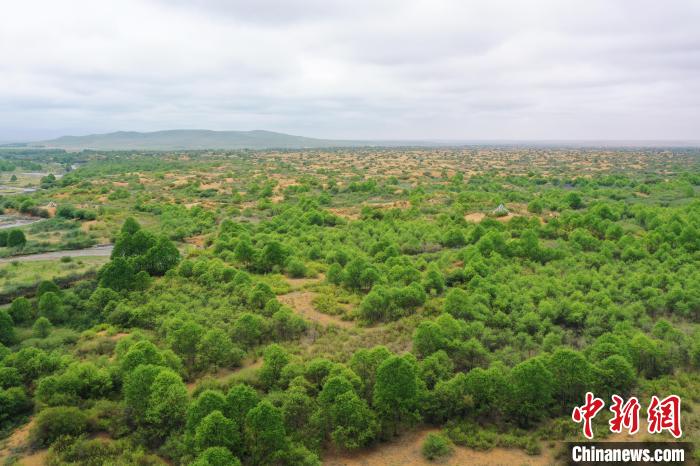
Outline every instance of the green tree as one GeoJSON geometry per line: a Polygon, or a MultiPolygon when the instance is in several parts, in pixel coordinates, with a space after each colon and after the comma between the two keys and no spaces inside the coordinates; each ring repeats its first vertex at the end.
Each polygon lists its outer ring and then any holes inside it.
{"type": "Polygon", "coordinates": [[[103,266],[99,273],[100,285],[102,287],[111,289],[117,291],[129,290],[135,287],[135,281],[136,271],[130,262],[126,259],[122,257],[116,257],[103,266]]]}
{"type": "Polygon", "coordinates": [[[184,362],[188,369],[192,369],[195,363],[198,347],[204,333],[204,328],[200,325],[193,321],[187,321],[176,326],[169,331],[167,337],[172,348],[176,353],[184,358],[184,362]]]}
{"type": "Polygon", "coordinates": [[[577,352],[567,349],[558,349],[549,359],[547,367],[554,377],[554,398],[560,405],[561,413],[566,412],[570,410],[574,403],[582,399],[587,391],[590,391],[593,380],[593,369],[584,356],[577,352]]]}
{"type": "Polygon", "coordinates": [[[15,344],[17,341],[17,336],[14,327],[14,323],[12,317],[4,310],[0,310],[0,344],[9,346],[15,344]]]}
{"type": "Polygon", "coordinates": [[[245,266],[248,266],[255,261],[255,252],[256,252],[249,239],[245,238],[239,241],[236,246],[234,250],[234,257],[236,261],[241,263],[245,266]]]}
{"type": "Polygon", "coordinates": [[[183,425],[185,420],[187,406],[189,399],[187,390],[179,375],[169,369],[163,369],[156,377],[151,385],[149,402],[146,414],[146,420],[158,430],[158,434],[161,438],[165,438],[169,433],[183,425]]]}
{"type": "Polygon", "coordinates": [[[442,380],[446,380],[452,377],[454,370],[454,364],[445,351],[441,350],[432,354],[419,363],[419,367],[421,379],[423,380],[428,389],[432,389],[436,383],[442,380]]]}
{"type": "Polygon", "coordinates": [[[198,343],[197,355],[201,361],[203,366],[216,368],[227,367],[231,365],[238,365],[243,357],[243,352],[234,346],[229,336],[222,329],[216,328],[207,331],[198,343]]]}
{"type": "Polygon", "coordinates": [[[330,416],[332,428],[331,436],[334,443],[342,448],[350,450],[359,448],[365,446],[376,437],[379,427],[376,417],[372,411],[368,407],[366,402],[358,397],[353,391],[347,391],[337,396],[334,402],[330,407],[330,416]]]}
{"type": "Polygon", "coordinates": [[[266,243],[261,252],[260,257],[260,265],[263,271],[270,271],[276,266],[281,267],[285,262],[287,254],[283,246],[280,242],[272,240],[266,243]]]}
{"type": "Polygon", "coordinates": [[[252,459],[252,464],[263,465],[273,464],[276,456],[286,449],[287,445],[282,413],[279,409],[275,407],[267,401],[261,401],[257,406],[249,411],[246,417],[246,428],[245,426],[247,445],[248,449],[251,453],[252,459]]]}
{"type": "Polygon", "coordinates": [[[123,395],[128,415],[139,423],[145,422],[146,414],[148,407],[151,394],[151,387],[156,377],[163,369],[163,367],[149,364],[144,364],[136,367],[125,376],[123,387],[123,395]]]}
{"type": "Polygon", "coordinates": [[[370,349],[361,349],[355,352],[352,357],[349,364],[350,368],[358,375],[363,382],[364,391],[362,393],[364,400],[371,401],[375,383],[377,370],[381,363],[393,355],[385,346],[377,346],[370,349]]]}
{"type": "Polygon", "coordinates": [[[226,400],[224,396],[221,392],[214,390],[205,390],[194,400],[188,406],[186,417],[186,430],[193,433],[203,418],[215,411],[225,412],[226,408],[226,400]]]}
{"type": "Polygon", "coordinates": [[[52,323],[56,324],[64,322],[68,318],[60,296],[54,292],[46,292],[39,300],[38,306],[39,316],[47,318],[52,323]]]}
{"type": "Polygon", "coordinates": [[[166,366],[166,361],[163,355],[157,347],[151,342],[147,340],[140,340],[128,347],[120,362],[121,368],[123,373],[127,374],[134,370],[137,366],[147,364],[159,366],[166,366]]]}
{"type": "Polygon", "coordinates": [[[39,298],[48,292],[53,292],[60,295],[61,291],[59,287],[51,280],[43,280],[38,286],[36,292],[36,297],[39,298]]]}
{"type": "Polygon", "coordinates": [[[147,272],[151,276],[163,276],[167,271],[176,267],[180,259],[180,254],[174,243],[165,236],[159,236],[154,245],[149,248],[146,252],[136,259],[135,263],[137,269],[147,272]]]}
{"type": "Polygon", "coordinates": [[[547,414],[552,403],[552,398],[554,391],[553,375],[545,366],[539,358],[532,358],[517,365],[511,370],[509,378],[511,390],[509,403],[507,408],[510,414],[521,426],[528,427],[538,421],[547,414]]]}
{"type": "Polygon", "coordinates": [[[40,338],[46,338],[51,332],[53,327],[51,323],[47,318],[43,317],[39,317],[35,322],[32,328],[32,332],[35,337],[40,338]]]}
{"type": "Polygon", "coordinates": [[[33,314],[30,301],[24,297],[19,297],[14,299],[9,309],[9,313],[15,323],[19,325],[25,324],[31,321],[33,314]]]}
{"type": "Polygon", "coordinates": [[[380,365],[377,372],[373,396],[373,405],[377,412],[384,431],[393,436],[398,433],[400,424],[411,424],[419,419],[417,408],[419,396],[418,376],[415,365],[404,357],[391,356],[380,365]]]}
{"type": "Polygon", "coordinates": [[[23,231],[18,229],[13,229],[8,232],[7,243],[7,247],[14,247],[20,249],[24,247],[27,241],[25,235],[23,231]]]}
{"type": "Polygon", "coordinates": [[[196,429],[195,436],[195,446],[199,452],[212,447],[225,447],[231,450],[237,451],[240,447],[240,434],[239,429],[234,421],[225,417],[220,410],[215,410],[203,418],[196,429]]]}
{"type": "Polygon", "coordinates": [[[221,447],[213,447],[207,449],[201,453],[193,463],[191,463],[191,466],[241,466],[240,462],[227,448],[221,447]]]}
{"type": "Polygon", "coordinates": [[[269,389],[277,385],[278,385],[283,368],[289,363],[289,356],[286,350],[277,344],[272,344],[267,347],[264,352],[264,361],[259,373],[259,378],[263,385],[264,386],[269,389]]]}
{"type": "Polygon", "coordinates": [[[245,384],[239,384],[233,386],[228,392],[226,396],[226,404],[224,412],[227,417],[237,422],[240,426],[244,425],[248,412],[252,409],[259,403],[260,399],[257,392],[251,387],[245,384]]]}

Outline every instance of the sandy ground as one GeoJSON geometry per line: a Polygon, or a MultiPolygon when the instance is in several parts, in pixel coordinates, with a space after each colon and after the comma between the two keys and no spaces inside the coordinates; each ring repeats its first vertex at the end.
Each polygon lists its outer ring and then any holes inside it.
{"type": "Polygon", "coordinates": [[[282,303],[290,307],[299,315],[308,320],[327,326],[332,324],[344,328],[354,327],[352,323],[341,319],[338,317],[322,313],[316,310],[313,305],[313,300],[317,295],[317,293],[308,291],[296,291],[283,295],[277,296],[277,299],[282,303]]]}
{"type": "Polygon", "coordinates": [[[426,436],[431,432],[437,432],[437,429],[424,429],[407,434],[391,442],[381,444],[369,449],[354,453],[340,453],[328,452],[324,457],[323,466],[427,466],[431,465],[452,466],[478,466],[482,465],[495,466],[519,466],[523,465],[538,466],[556,465],[549,451],[537,456],[531,456],[518,449],[495,448],[484,452],[455,446],[453,454],[447,458],[437,461],[428,461],[421,455],[421,448],[426,436]]]}
{"type": "MultiPolygon", "coordinates": [[[[33,419],[28,423],[14,431],[0,446],[0,464],[5,464],[5,461],[13,455],[19,453],[19,450],[28,451],[28,441],[29,433],[33,425],[33,419]]],[[[26,466],[39,466],[44,464],[47,453],[46,448],[32,453],[23,455],[18,464],[26,466]]]]}

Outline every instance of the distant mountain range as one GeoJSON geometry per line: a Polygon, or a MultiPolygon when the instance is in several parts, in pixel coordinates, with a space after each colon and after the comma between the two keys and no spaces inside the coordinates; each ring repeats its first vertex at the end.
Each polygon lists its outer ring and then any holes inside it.
{"type": "Polygon", "coordinates": [[[291,149],[388,145],[406,145],[395,142],[382,143],[375,141],[351,141],[318,139],[262,130],[244,131],[179,130],[178,130],[150,132],[119,132],[81,136],[65,136],[50,140],[31,143],[31,147],[57,148],[71,150],[93,149],[98,150],[192,150],[215,149],[291,149]]]}
{"type": "Polygon", "coordinates": [[[447,140],[435,141],[419,140],[337,140],[312,138],[262,130],[244,131],[222,131],[181,129],[150,132],[118,132],[80,136],[64,136],[54,139],[30,143],[2,144],[0,147],[21,147],[61,149],[76,151],[87,149],[102,150],[150,150],[155,151],[225,149],[291,149],[349,147],[386,147],[419,146],[428,147],[461,146],[569,147],[700,147],[700,141],[645,141],[603,140],[599,141],[551,140],[535,141],[499,140],[473,140],[469,141],[447,140]]]}

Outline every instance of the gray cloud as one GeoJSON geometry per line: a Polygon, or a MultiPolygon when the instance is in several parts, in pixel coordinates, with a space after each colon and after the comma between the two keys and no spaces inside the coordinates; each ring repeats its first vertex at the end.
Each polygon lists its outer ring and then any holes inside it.
{"type": "Polygon", "coordinates": [[[0,141],[119,130],[150,130],[176,128],[268,129],[319,137],[356,138],[542,139],[699,139],[700,97],[700,2],[693,0],[670,0],[662,4],[649,0],[473,0],[394,0],[322,1],[128,0],[96,2],[88,0],[27,0],[5,4],[0,32],[0,141]]]}

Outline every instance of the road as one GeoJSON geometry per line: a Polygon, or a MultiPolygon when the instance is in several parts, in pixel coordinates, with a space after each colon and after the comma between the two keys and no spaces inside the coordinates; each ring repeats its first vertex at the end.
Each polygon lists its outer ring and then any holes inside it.
{"type": "Polygon", "coordinates": [[[27,255],[11,256],[13,257],[0,258],[0,264],[17,261],[22,262],[59,259],[66,256],[73,257],[89,257],[101,256],[106,257],[110,256],[113,249],[113,244],[107,244],[105,245],[99,245],[88,248],[75,250],[68,250],[54,251],[27,255]]]}

